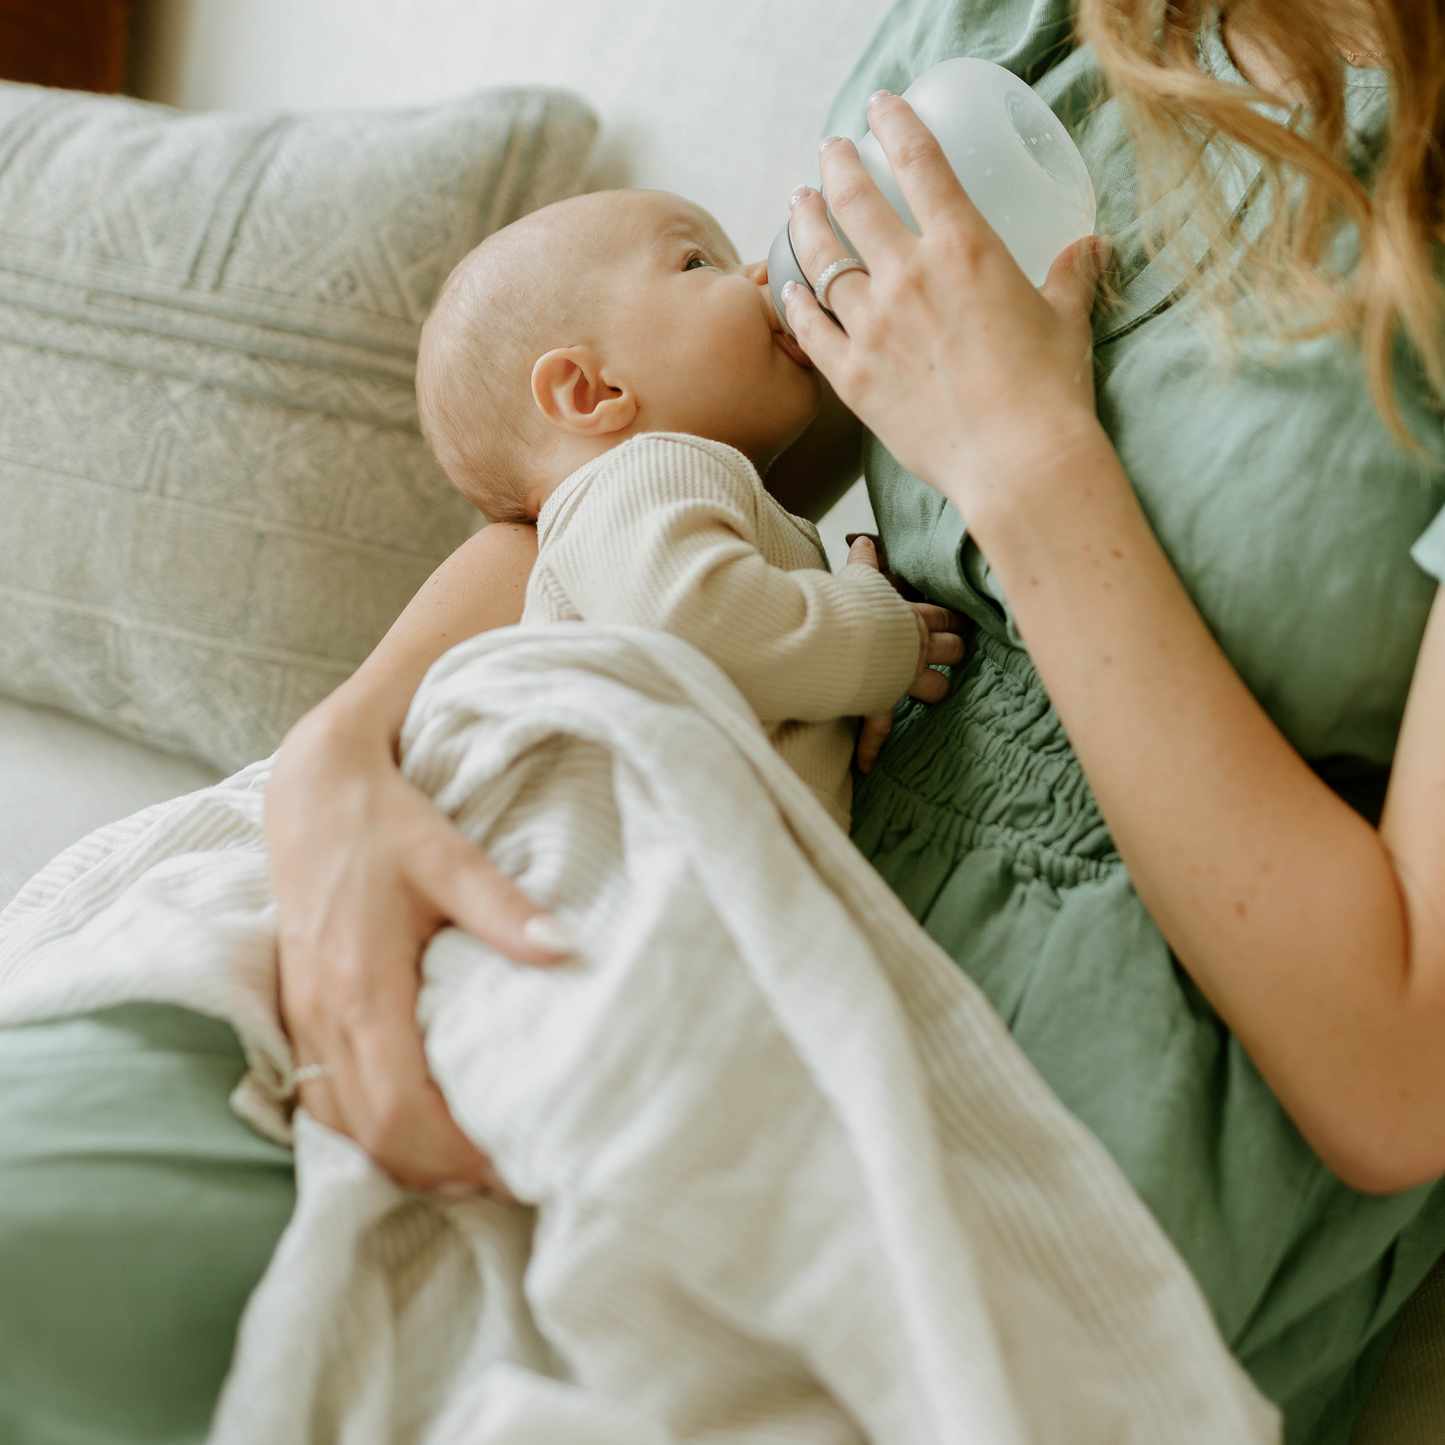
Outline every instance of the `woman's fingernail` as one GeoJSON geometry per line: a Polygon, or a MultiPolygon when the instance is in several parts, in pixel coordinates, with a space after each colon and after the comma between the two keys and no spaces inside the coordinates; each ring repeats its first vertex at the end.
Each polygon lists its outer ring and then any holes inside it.
{"type": "Polygon", "coordinates": [[[825,151],[839,142],[843,137],[836,135],[831,135],[822,140],[820,144],[820,151],[825,151]]]}
{"type": "Polygon", "coordinates": [[[892,92],[885,89],[879,89],[869,97],[868,102],[870,106],[882,98],[892,97],[892,92]]]}
{"type": "Polygon", "coordinates": [[[812,187],[805,184],[797,187],[791,194],[789,198],[789,205],[790,209],[795,208],[807,197],[812,194],[812,187]]]}
{"type": "Polygon", "coordinates": [[[558,955],[571,955],[575,950],[575,940],[567,928],[557,920],[549,915],[539,913],[528,919],[522,930],[525,939],[536,946],[558,955]]]}
{"type": "Polygon", "coordinates": [[[799,288],[797,282],[789,280],[782,286],[781,295],[785,307],[799,288]]]}

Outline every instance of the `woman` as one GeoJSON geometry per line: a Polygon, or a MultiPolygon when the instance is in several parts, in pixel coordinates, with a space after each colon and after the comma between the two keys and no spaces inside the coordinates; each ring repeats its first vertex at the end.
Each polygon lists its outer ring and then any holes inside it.
{"type": "MultiPolygon", "coordinates": [[[[1445,1017],[1445,734],[1445,606],[1434,599],[1445,565],[1445,445],[1433,398],[1445,393],[1445,328],[1429,247],[1439,239],[1445,28],[1433,0],[1234,0],[1221,28],[1205,4],[1083,0],[1080,21],[1094,51],[1072,49],[1068,0],[900,0],[843,91],[831,124],[860,134],[866,96],[957,52],[997,59],[1031,81],[1070,125],[1099,178],[1103,227],[1116,237],[1111,300],[1093,313],[1094,368],[1087,366],[1093,253],[1079,247],[1035,293],[970,208],[904,105],[884,95],[865,114],[905,177],[924,234],[906,233],[862,180],[849,142],[825,145],[820,164],[834,208],[872,270],[841,275],[828,296],[846,331],[795,292],[788,317],[821,369],[868,427],[863,455],[891,566],[923,592],[978,621],[977,647],[945,704],[906,713],[857,801],[855,839],[938,939],[981,984],[1046,1079],[1111,1150],[1196,1272],[1232,1348],[1287,1413],[1291,1441],[1345,1440],[1404,1302],[1445,1246],[1445,1017]],[[1137,173],[1149,157],[1195,161],[1190,222],[1155,261],[1137,173]],[[1236,337],[1234,370],[1221,371],[1202,314],[1253,310],[1263,340],[1236,337]],[[1211,243],[1216,261],[1192,287],[1179,275],[1211,243]],[[1199,144],[1215,128],[1253,149],[1199,144]],[[1108,88],[1130,98],[1136,142],[1108,88]]],[[[364,668],[287,739],[267,802],[281,913],[283,1000],[316,1114],[352,1132],[401,1178],[425,1188],[490,1187],[492,1176],[430,1087],[411,1017],[419,945],[448,919],[537,964],[567,943],[398,777],[391,747],[421,672],[450,643],[517,616],[534,545],[526,529],[490,527],[440,569],[364,668]]],[[[125,1229],[182,1221],[152,1281],[106,1275],[117,1249],[95,1244],[97,1277],[117,1302],[144,1298],[131,1377],[106,1382],[88,1419],[102,1439],[184,1437],[225,1365],[227,1330],[285,1215],[285,1167],[225,1119],[223,1084],[240,1069],[227,1039],[187,1016],[145,1010],[24,1031],[0,1042],[0,1068],[52,1080],[28,1107],[51,1153],[32,1167],[60,1222],[26,1237],[11,1207],[0,1226],[1,1269],[100,1234],[93,1199],[74,1203],[96,1086],[151,1103],[151,1134],[92,1174],[97,1191],[159,1152],[159,1179],[123,1192],[125,1229]],[[171,1404],[158,1404],[162,1319],[173,1322],[171,1404]],[[57,1071],[86,1111],[57,1105],[57,1071]]],[[[784,464],[800,475],[846,476],[860,439],[837,420],[784,464]]],[[[840,254],[815,193],[795,197],[794,233],[810,276],[840,254]]],[[[11,1415],[44,1418],[43,1379],[11,1415]]],[[[32,1350],[41,1379],[66,1342],[32,1350]]]]}

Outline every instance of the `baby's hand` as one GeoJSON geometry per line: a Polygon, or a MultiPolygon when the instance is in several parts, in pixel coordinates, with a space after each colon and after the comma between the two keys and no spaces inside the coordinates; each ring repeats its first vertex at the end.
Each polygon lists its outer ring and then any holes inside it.
{"type": "MultiPolygon", "coordinates": [[[[948,680],[932,669],[937,664],[953,664],[962,661],[965,649],[961,631],[964,620],[951,610],[932,604],[911,601],[919,627],[920,643],[918,669],[906,694],[931,704],[942,700],[948,693],[948,680]]],[[[855,756],[860,773],[870,772],[891,729],[893,714],[889,711],[864,718],[860,729],[855,756]]],[[[863,533],[853,540],[847,560],[849,564],[858,563],[876,568],[880,566],[875,540],[863,533]]],[[[896,579],[886,572],[886,576],[897,585],[896,579]]]]}

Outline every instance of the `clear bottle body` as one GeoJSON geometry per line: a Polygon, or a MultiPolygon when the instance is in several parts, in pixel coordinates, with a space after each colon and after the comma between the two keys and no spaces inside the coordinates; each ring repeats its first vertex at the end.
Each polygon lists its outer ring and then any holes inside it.
{"type": "MultiPolygon", "coordinates": [[[[965,190],[1032,282],[1041,286],[1056,256],[1071,243],[1093,232],[1096,219],[1095,195],[1086,164],[1063,124],[1027,84],[999,65],[978,59],[954,58],[930,67],[903,94],[938,140],[965,190]]],[[[871,130],[857,145],[863,165],[898,214],[915,232],[920,229],[871,130]]],[[[793,248],[788,224],[779,231],[769,255],[769,278],[775,305],[782,316],[781,289],[789,279],[806,285],[793,248]]],[[[849,253],[857,254],[834,219],[834,228],[849,253]]]]}

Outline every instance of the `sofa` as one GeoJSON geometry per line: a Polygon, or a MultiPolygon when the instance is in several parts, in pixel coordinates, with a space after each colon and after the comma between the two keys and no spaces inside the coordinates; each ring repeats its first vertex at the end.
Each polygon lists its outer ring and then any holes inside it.
{"type": "MultiPolygon", "coordinates": [[[[404,190],[415,146],[444,170],[451,145],[502,147],[486,199],[492,221],[570,190],[627,184],[679,191],[709,207],[747,256],[765,255],[793,184],[810,177],[819,125],[832,95],[890,0],[732,0],[633,0],[607,7],[566,0],[544,6],[468,0],[153,0],[136,8],[130,87],[140,97],[213,119],[214,131],[195,144],[228,149],[230,174],[193,246],[142,227],[109,272],[104,336],[54,332],[53,351],[69,358],[59,380],[0,361],[0,481],[31,489],[37,463],[48,464],[46,509],[10,507],[0,566],[0,904],[52,855],[101,824],[212,781],[271,746],[289,720],[346,674],[433,563],[475,526],[427,471],[407,399],[406,347],[436,279],[437,255],[377,244],[365,265],[332,259],[325,294],[306,292],[312,321],[301,339],[266,309],[265,289],[296,280],[256,271],[235,286],[203,285],[215,210],[237,195],[254,221],[256,193],[244,189],[259,154],[303,194],[386,165],[394,124],[342,118],[377,109],[422,117],[397,146],[393,183],[404,190]],[[294,615],[257,617],[253,598],[228,607],[226,573],[286,544],[286,565],[315,584],[294,615]],[[163,544],[166,575],[116,623],[109,587],[123,516],[132,574],[163,544]],[[274,499],[246,504],[269,521],[252,529],[235,490],[273,464],[287,493],[315,497],[311,512],[276,516],[274,499]],[[167,336],[169,381],[146,389],[146,368],[112,349],[133,324],[167,336]],[[355,473],[341,490],[302,465],[312,448],[351,446],[355,473]],[[301,411],[322,419],[309,431],[287,423],[275,448],[248,452],[260,429],[301,411]],[[46,549],[88,549],[84,587],[41,557],[46,549]],[[135,279],[160,254],[177,258],[166,297],[135,279]],[[110,410],[94,406],[123,363],[140,369],[110,410]],[[96,471],[120,476],[124,507],[91,494],[96,471]],[[377,296],[363,328],[338,276],[377,296]],[[465,98],[487,87],[509,87],[505,115],[465,98]],[[37,458],[27,421],[44,411],[51,458],[37,458]],[[305,120],[280,141],[273,123],[243,118],[284,112],[305,120]],[[137,411],[149,417],[149,440],[127,461],[137,411]],[[69,387],[85,402],[62,415],[49,400],[69,387]],[[244,399],[222,417],[206,398],[223,393],[244,399]],[[239,627],[245,647],[201,645],[239,627]],[[376,568],[364,587],[348,582],[364,564],[376,568]]],[[[1410,1307],[1353,1445],[1436,1445],[1445,1439],[1445,1276],[1439,1271],[1410,1307]]],[[[114,145],[93,179],[101,192],[126,165],[140,189],[157,173],[147,117],[115,112],[139,137],[127,150],[105,112],[93,121],[114,145]]],[[[0,345],[9,338],[6,307],[63,309],[44,238],[31,238],[22,288],[0,293],[0,345]]],[[[872,519],[860,485],[823,520],[831,556],[872,519]]],[[[312,237],[257,234],[255,247],[271,259],[293,241],[298,266],[315,263],[326,234],[320,199],[312,237]]],[[[154,205],[207,179],[195,152],[173,156],[154,205]]],[[[56,134],[52,163],[74,167],[77,125],[45,105],[31,108],[56,134]]],[[[448,216],[475,213],[477,197],[461,197],[448,216]]],[[[75,217],[58,214],[56,236],[73,234],[75,217]]],[[[325,208],[367,203],[326,193],[325,208]]],[[[0,246],[9,230],[0,196],[0,246]]]]}

